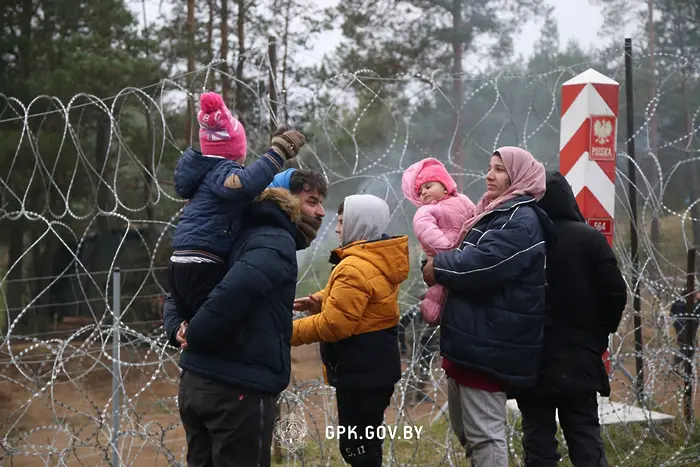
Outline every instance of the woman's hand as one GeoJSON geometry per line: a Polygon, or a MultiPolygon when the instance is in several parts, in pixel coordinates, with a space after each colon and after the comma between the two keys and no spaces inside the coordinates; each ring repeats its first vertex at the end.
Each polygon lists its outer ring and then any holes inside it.
{"type": "Polygon", "coordinates": [[[321,299],[312,295],[302,298],[297,299],[294,301],[293,308],[294,311],[306,311],[312,314],[317,314],[321,312],[321,299]]]}
{"type": "Polygon", "coordinates": [[[187,348],[187,342],[185,336],[185,335],[187,328],[187,322],[183,321],[180,326],[180,327],[177,332],[176,337],[176,341],[180,344],[180,348],[185,349],[187,348]]]}
{"type": "Polygon", "coordinates": [[[436,282],[433,262],[433,258],[429,257],[425,265],[422,269],[423,277],[424,281],[427,285],[432,286],[436,284],[436,282]]]}

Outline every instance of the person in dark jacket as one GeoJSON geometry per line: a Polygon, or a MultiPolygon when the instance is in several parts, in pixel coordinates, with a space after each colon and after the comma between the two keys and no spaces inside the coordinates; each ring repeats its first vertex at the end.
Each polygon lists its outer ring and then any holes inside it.
{"type": "Polygon", "coordinates": [[[475,467],[508,466],[508,448],[506,436],[506,390],[514,386],[535,386],[540,359],[545,312],[545,258],[549,219],[535,204],[545,192],[545,168],[528,152],[518,147],[502,147],[492,155],[486,180],[487,190],[477,205],[477,215],[466,223],[463,230],[466,234],[460,248],[441,253],[428,260],[423,269],[424,279],[428,285],[439,282],[449,290],[442,317],[440,346],[444,369],[448,377],[448,402],[452,427],[475,467]]]}
{"type": "Polygon", "coordinates": [[[248,167],[243,167],[246,158],[247,144],[244,128],[231,114],[220,95],[210,92],[201,95],[201,109],[198,115],[201,152],[188,148],[180,158],[175,170],[174,179],[176,192],[188,201],[180,218],[173,237],[173,251],[168,268],[170,291],[179,308],[186,311],[186,320],[190,320],[212,289],[220,282],[227,270],[225,259],[238,235],[243,213],[247,207],[266,187],[287,160],[294,158],[305,143],[305,137],[300,133],[281,126],[273,136],[270,149],[257,161],[248,167]]]}
{"type": "Polygon", "coordinates": [[[617,331],[627,300],[627,288],[611,247],[602,233],[587,224],[578,208],[573,192],[566,178],[558,172],[548,173],[546,194],[538,204],[553,221],[557,242],[547,253],[547,319],[544,334],[544,351],[536,388],[526,391],[520,391],[516,399],[522,415],[523,439],[526,466],[549,467],[558,465],[556,412],[565,437],[571,462],[575,466],[607,466],[604,445],[601,439],[596,391],[606,398],[610,393],[609,379],[601,356],[607,347],[609,335],[617,331]]]}
{"type": "Polygon", "coordinates": [[[295,296],[297,276],[296,251],[306,247],[305,236],[299,233],[300,200],[284,188],[265,190],[250,206],[245,214],[239,235],[232,248],[228,260],[229,269],[223,280],[216,286],[187,326],[183,326],[184,314],[172,297],[167,297],[164,304],[164,327],[172,343],[184,348],[180,360],[182,371],[178,396],[180,415],[185,429],[188,449],[187,462],[189,466],[269,466],[271,442],[275,416],[274,404],[276,397],[289,385],[291,365],[292,308],[295,296]]]}
{"type": "Polygon", "coordinates": [[[391,220],[390,208],[383,199],[367,194],[347,196],[339,208],[337,230],[342,245],[332,252],[331,261],[334,265],[325,288],[312,296],[297,299],[294,304],[295,311],[309,311],[312,315],[293,322],[292,346],[299,346],[319,342],[326,382],[336,388],[338,424],[354,432],[339,433],[339,446],[342,457],[350,465],[358,467],[381,467],[383,455],[383,439],[376,436],[369,438],[383,422],[385,410],[389,406],[395,384],[402,378],[398,339],[399,308],[397,300],[401,284],[408,278],[409,266],[408,236],[389,237],[385,232],[391,220]]]}

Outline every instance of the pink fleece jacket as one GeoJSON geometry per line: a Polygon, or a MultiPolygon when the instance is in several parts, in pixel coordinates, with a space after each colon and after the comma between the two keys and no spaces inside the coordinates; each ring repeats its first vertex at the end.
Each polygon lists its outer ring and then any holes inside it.
{"type": "MultiPolygon", "coordinates": [[[[435,164],[436,159],[428,158],[411,165],[404,173],[402,177],[402,189],[404,196],[418,208],[413,220],[414,231],[426,255],[433,257],[440,252],[455,248],[460,239],[460,233],[465,222],[473,216],[476,208],[474,203],[466,196],[457,192],[450,187],[445,187],[453,194],[440,201],[429,204],[423,205],[415,190],[415,181],[425,164],[435,164]]],[[[428,323],[435,324],[439,322],[447,291],[440,285],[433,285],[427,292],[425,298],[421,303],[421,313],[428,323]]],[[[455,186],[454,181],[450,178],[451,183],[455,186]]]]}
{"type": "Polygon", "coordinates": [[[454,248],[459,238],[460,232],[465,222],[472,216],[475,206],[467,196],[459,194],[432,204],[420,206],[413,219],[413,228],[423,249],[428,256],[434,256],[438,253],[454,248]]]}

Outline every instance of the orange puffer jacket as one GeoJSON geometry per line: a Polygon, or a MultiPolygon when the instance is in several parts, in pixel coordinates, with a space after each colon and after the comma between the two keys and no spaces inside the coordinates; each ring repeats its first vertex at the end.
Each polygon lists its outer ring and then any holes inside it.
{"type": "Polygon", "coordinates": [[[399,316],[398,297],[400,284],[408,278],[410,266],[407,236],[393,237],[384,236],[381,240],[355,242],[333,251],[336,264],[324,289],[316,294],[322,301],[322,308],[319,314],[293,321],[292,346],[322,342],[321,352],[329,384],[339,387],[366,387],[369,381],[378,381],[375,385],[391,385],[400,378],[400,357],[398,343],[398,328],[399,316]]]}

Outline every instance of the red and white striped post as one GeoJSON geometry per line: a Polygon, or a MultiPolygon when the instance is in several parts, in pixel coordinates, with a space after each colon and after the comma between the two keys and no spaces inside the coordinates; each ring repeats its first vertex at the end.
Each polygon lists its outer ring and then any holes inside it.
{"type": "Polygon", "coordinates": [[[562,93],[562,111],[560,141],[560,171],[570,183],[580,209],[589,224],[601,231],[612,245],[614,229],[616,146],[620,84],[592,69],[589,69],[563,84],[562,93]]]}
{"type": "MultiPolygon", "coordinates": [[[[566,178],[571,186],[579,207],[587,222],[603,233],[612,247],[614,227],[616,148],[620,84],[591,68],[562,84],[562,110],[560,140],[560,171],[566,178]]],[[[603,356],[607,371],[612,372],[607,349],[603,356]]]]}

